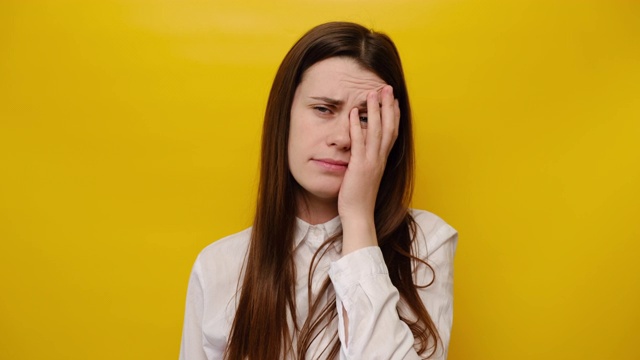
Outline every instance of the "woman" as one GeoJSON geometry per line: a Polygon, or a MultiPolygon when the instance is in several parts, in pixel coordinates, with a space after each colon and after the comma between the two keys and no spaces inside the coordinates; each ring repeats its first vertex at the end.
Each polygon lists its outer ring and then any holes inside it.
{"type": "Polygon", "coordinates": [[[268,101],[263,131],[261,169],[257,209],[253,227],[218,241],[204,249],[195,262],[189,284],[180,359],[192,360],[209,359],[393,359],[446,358],[452,319],[452,293],[453,259],[457,238],[456,231],[436,216],[428,212],[408,209],[412,192],[414,159],[410,108],[401,63],[395,46],[388,37],[352,23],[328,23],[316,27],[303,36],[287,54],[276,75],[268,101]]]}

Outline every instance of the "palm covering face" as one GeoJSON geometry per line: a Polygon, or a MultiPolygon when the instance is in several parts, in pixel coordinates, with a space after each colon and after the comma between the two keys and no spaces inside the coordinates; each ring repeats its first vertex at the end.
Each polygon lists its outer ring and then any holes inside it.
{"type": "Polygon", "coordinates": [[[338,210],[343,222],[352,218],[373,217],[377,194],[388,156],[397,137],[400,117],[398,101],[393,98],[393,89],[387,85],[382,88],[380,92],[372,91],[367,94],[367,119],[366,126],[362,126],[357,108],[350,110],[349,119],[351,146],[351,153],[350,160],[341,185],[338,197],[338,210]]]}

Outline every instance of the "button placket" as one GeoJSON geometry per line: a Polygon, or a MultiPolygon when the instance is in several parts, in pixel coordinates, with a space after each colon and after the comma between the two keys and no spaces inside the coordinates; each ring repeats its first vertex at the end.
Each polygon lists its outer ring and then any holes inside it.
{"type": "MultiPolygon", "coordinates": [[[[325,229],[320,225],[314,225],[309,228],[307,239],[310,249],[315,253],[319,249],[323,242],[327,239],[327,235],[325,229]]],[[[318,263],[313,276],[312,291],[316,295],[320,289],[322,285],[322,281],[321,281],[328,270],[324,268],[323,263],[327,260],[323,258],[317,258],[318,263]]]]}

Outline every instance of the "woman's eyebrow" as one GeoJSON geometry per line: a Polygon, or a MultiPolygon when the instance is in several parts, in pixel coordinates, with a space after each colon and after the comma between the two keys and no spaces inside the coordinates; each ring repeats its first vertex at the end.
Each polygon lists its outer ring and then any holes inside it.
{"type": "MultiPolygon", "coordinates": [[[[330,98],[326,97],[315,97],[313,96],[309,98],[316,100],[324,102],[333,106],[339,107],[340,106],[344,104],[344,101],[330,98]]],[[[358,108],[361,109],[367,109],[367,101],[365,100],[358,104],[358,108]]]]}
{"type": "Polygon", "coordinates": [[[341,106],[344,102],[341,100],[334,99],[326,97],[315,97],[313,96],[309,98],[324,102],[337,107],[337,106],[341,106]]]}

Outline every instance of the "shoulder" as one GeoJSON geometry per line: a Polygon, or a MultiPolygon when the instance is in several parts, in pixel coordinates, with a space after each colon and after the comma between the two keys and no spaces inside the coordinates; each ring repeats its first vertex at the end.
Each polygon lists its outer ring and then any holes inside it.
{"type": "Polygon", "coordinates": [[[247,229],[220,239],[205,247],[198,255],[194,265],[194,271],[200,272],[202,276],[210,281],[217,279],[221,280],[233,278],[237,280],[235,275],[239,275],[243,265],[248,249],[251,233],[251,227],[247,229]]]}
{"type": "Polygon", "coordinates": [[[204,342],[201,346],[214,352],[223,348],[236,311],[236,301],[237,290],[241,280],[251,232],[250,228],[216,241],[204,248],[198,255],[194,263],[189,284],[187,299],[187,306],[198,311],[194,336],[201,337],[204,342]]]}
{"type": "Polygon", "coordinates": [[[416,222],[416,235],[415,244],[418,254],[429,254],[434,252],[444,246],[449,247],[454,252],[457,244],[458,234],[457,230],[450,225],[437,215],[424,210],[415,209],[411,209],[410,214],[416,222]]]}
{"type": "Polygon", "coordinates": [[[245,253],[248,246],[251,234],[251,227],[239,232],[225,237],[218,240],[205,247],[198,256],[199,258],[204,259],[213,258],[221,256],[225,257],[229,255],[230,253],[235,254],[239,252],[243,254],[245,253]]]}
{"type": "Polygon", "coordinates": [[[453,311],[453,290],[454,258],[457,242],[457,231],[437,215],[423,210],[410,210],[416,224],[416,232],[414,241],[412,245],[412,253],[419,259],[414,262],[414,283],[431,319],[435,324],[441,342],[438,346],[440,350],[435,357],[439,359],[446,358],[451,331],[453,311]]]}

